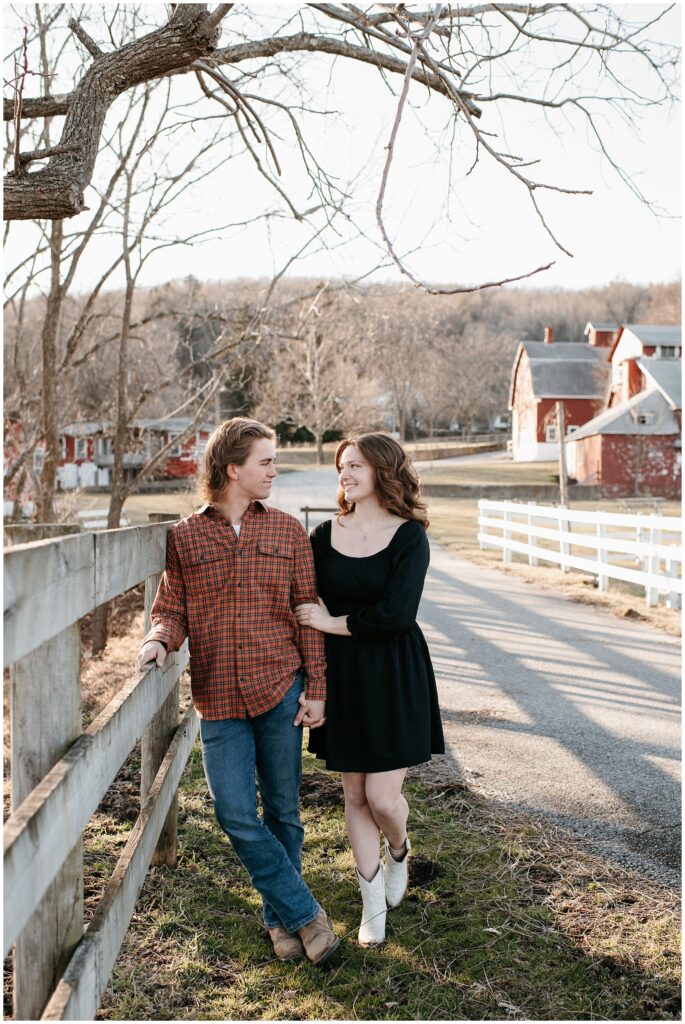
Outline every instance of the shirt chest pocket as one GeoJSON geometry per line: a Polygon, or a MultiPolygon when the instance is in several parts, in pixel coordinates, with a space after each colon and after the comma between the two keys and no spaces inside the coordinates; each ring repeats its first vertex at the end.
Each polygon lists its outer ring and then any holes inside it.
{"type": "Polygon", "coordinates": [[[266,586],[275,586],[289,584],[292,574],[293,558],[292,551],[284,544],[277,542],[258,541],[254,561],[254,568],[255,576],[259,583],[266,586]]]}
{"type": "Polygon", "coordinates": [[[183,565],[183,578],[187,593],[195,596],[204,592],[209,596],[214,591],[226,585],[229,573],[229,562],[227,553],[208,552],[201,555],[195,555],[183,565]]]}

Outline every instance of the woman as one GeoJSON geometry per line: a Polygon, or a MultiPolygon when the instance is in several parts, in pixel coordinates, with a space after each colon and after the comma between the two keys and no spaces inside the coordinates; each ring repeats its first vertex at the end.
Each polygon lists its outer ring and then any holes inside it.
{"type": "Polygon", "coordinates": [[[363,901],[363,911],[358,940],[361,946],[375,945],[385,938],[386,905],[398,906],[407,887],[409,842],[406,827],[409,807],[401,791],[407,767],[429,761],[432,753],[445,752],[435,679],[426,642],[415,620],[429,561],[426,507],[420,500],[418,478],[403,447],[384,433],[367,433],[340,442],[335,459],[340,481],[337,499],[341,511],[335,519],[321,524],[312,533],[320,603],[303,605],[295,610],[298,621],[326,633],[327,673],[327,725],[310,733],[309,750],[325,760],[327,768],[341,772],[345,799],[345,818],[363,901]],[[379,860],[380,833],[384,834],[385,860],[379,860]]]}

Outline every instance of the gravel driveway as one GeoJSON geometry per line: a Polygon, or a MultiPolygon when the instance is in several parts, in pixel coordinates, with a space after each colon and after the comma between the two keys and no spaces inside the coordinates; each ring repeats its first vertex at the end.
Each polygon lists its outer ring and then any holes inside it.
{"type": "MultiPolygon", "coordinates": [[[[589,850],[616,864],[638,870],[654,881],[677,886],[680,876],[680,641],[634,621],[623,621],[595,606],[579,604],[503,573],[462,560],[433,543],[431,565],[419,616],[434,659],[448,750],[446,760],[457,775],[495,803],[548,820],[582,838],[589,850]]],[[[336,482],[335,471],[327,469],[286,474],[275,483],[272,503],[298,516],[301,505],[333,507],[336,482]]],[[[310,527],[330,515],[311,515],[310,527]]]]}

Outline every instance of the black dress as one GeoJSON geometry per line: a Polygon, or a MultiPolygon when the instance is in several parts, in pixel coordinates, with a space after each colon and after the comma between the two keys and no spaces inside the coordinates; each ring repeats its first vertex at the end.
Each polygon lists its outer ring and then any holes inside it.
{"type": "Polygon", "coordinates": [[[424,527],[416,521],[406,521],[396,531],[387,547],[371,556],[357,557],[345,555],[331,547],[331,520],[320,524],[311,534],[319,593],[332,616],[346,615],[351,637],[326,634],[327,680],[326,726],[310,731],[308,750],[326,762],[326,767],[334,771],[377,772],[393,770],[429,761],[432,753],[445,752],[435,678],[426,642],[415,619],[429,562],[429,547],[424,527]]]}

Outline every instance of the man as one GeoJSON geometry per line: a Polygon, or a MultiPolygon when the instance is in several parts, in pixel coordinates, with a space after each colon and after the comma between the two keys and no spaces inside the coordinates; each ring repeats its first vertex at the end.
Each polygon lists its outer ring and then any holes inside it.
{"type": "Polygon", "coordinates": [[[224,421],[208,439],[201,480],[205,506],[169,529],[166,568],[151,612],[152,626],[138,654],[139,669],[152,662],[161,667],[167,653],[189,641],[193,700],[199,714],[205,771],[217,818],[262,898],[264,920],[279,960],[290,960],[305,954],[315,965],[324,963],[340,944],[329,922],[301,876],[302,828],[299,815],[299,788],[301,772],[301,723],[315,729],[325,721],[325,658],[322,634],[308,627],[298,627],[293,609],[317,600],[313,555],[306,532],[295,518],[264,503],[275,477],[275,433],[260,422],[239,417],[224,421]],[[256,813],[256,776],[264,815],[256,813]]]}

